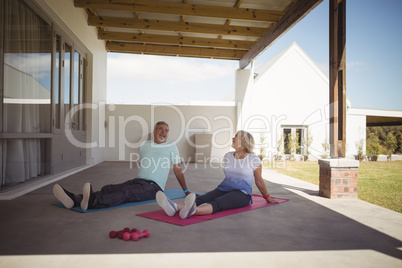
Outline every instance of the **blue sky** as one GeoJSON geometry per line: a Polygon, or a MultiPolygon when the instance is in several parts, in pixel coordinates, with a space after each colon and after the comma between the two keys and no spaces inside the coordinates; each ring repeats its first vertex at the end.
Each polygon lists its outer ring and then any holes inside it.
{"type": "MultiPolygon", "coordinates": [[[[347,50],[346,84],[347,96],[351,102],[353,107],[402,110],[402,15],[402,0],[347,0],[346,26],[346,34],[347,50]]],[[[136,55],[108,53],[108,103],[146,104],[161,102],[175,104],[188,104],[192,101],[217,101],[226,99],[233,94],[235,83],[235,71],[239,66],[237,61],[232,61],[201,59],[136,55]]],[[[329,48],[329,25],[328,12],[329,0],[324,0],[320,5],[270,47],[255,60],[255,68],[263,64],[286,48],[295,41],[328,76],[329,48]]]]}

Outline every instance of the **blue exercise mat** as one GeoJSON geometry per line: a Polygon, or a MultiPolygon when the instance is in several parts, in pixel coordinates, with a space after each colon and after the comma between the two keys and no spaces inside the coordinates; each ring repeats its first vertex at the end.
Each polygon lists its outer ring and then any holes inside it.
{"type": "MultiPolygon", "coordinates": [[[[136,202],[125,203],[117,206],[111,207],[102,208],[94,209],[90,209],[86,210],[86,211],[82,210],[80,206],[77,206],[70,209],[78,212],[85,213],[86,213],[105,210],[118,208],[131,206],[144,204],[156,202],[156,199],[153,199],[151,200],[136,202]]],[[[166,189],[164,192],[167,197],[172,200],[174,199],[185,198],[186,196],[183,191],[184,190],[178,189],[166,189]]],[[[59,202],[60,203],[54,203],[53,205],[63,208],[65,208],[63,204],[59,202]]],[[[196,193],[198,192],[193,192],[196,193]]]]}

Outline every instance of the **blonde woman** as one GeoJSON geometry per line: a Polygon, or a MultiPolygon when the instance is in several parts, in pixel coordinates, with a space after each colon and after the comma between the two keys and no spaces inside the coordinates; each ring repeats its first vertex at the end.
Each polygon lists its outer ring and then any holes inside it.
{"type": "Polygon", "coordinates": [[[269,196],[266,185],[262,177],[262,167],[260,158],[252,152],[254,145],[254,138],[250,133],[243,131],[238,131],[232,141],[232,146],[236,151],[226,153],[223,159],[223,166],[225,177],[223,181],[219,184],[217,188],[203,195],[198,197],[193,193],[189,194],[184,201],[184,204],[177,204],[168,199],[161,190],[156,195],[158,205],[163,208],[167,215],[174,216],[179,210],[180,218],[184,219],[194,215],[206,215],[215,213],[221,211],[244,207],[252,203],[252,184],[254,179],[257,187],[266,201],[269,203],[274,203],[279,202],[269,196]]]}

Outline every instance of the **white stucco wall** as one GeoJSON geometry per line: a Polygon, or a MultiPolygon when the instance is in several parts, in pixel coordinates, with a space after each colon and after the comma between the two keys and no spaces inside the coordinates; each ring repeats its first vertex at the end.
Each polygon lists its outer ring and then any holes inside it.
{"type": "Polygon", "coordinates": [[[347,131],[346,138],[346,158],[354,159],[357,154],[358,150],[358,145],[362,140],[363,144],[363,149],[364,155],[366,150],[366,116],[364,115],[352,114],[348,111],[346,121],[346,133],[347,131]]]}
{"type": "MultiPolygon", "coordinates": [[[[402,118],[402,111],[398,110],[371,109],[365,108],[359,108],[349,107],[347,113],[347,129],[346,127],[347,135],[347,148],[346,153],[347,157],[352,158],[357,154],[357,148],[356,143],[363,139],[364,148],[364,152],[366,155],[366,134],[367,116],[379,117],[380,118],[384,117],[391,118],[402,118]]],[[[378,161],[387,161],[387,156],[379,156],[378,161]]],[[[399,159],[396,155],[393,160],[399,159]]]]}
{"type": "Polygon", "coordinates": [[[328,139],[328,104],[329,100],[328,83],[328,79],[300,49],[297,45],[292,47],[278,59],[263,73],[258,74],[243,102],[242,123],[242,128],[253,133],[258,143],[259,137],[259,133],[265,132],[266,140],[266,146],[269,152],[275,153],[278,140],[281,136],[283,126],[310,126],[310,132],[313,136],[313,143],[311,147],[312,155],[317,157],[323,154],[322,143],[328,139]]]}
{"type": "MultiPolygon", "coordinates": [[[[87,65],[87,81],[86,102],[94,104],[99,108],[94,110],[88,109],[87,116],[87,141],[99,143],[99,139],[103,137],[99,133],[99,122],[103,122],[98,118],[104,116],[103,108],[106,99],[107,71],[107,54],[104,41],[98,40],[96,27],[88,26],[86,12],[81,8],[75,8],[73,0],[36,0],[37,5],[62,29],[64,33],[75,41],[78,40],[77,44],[87,52],[88,67],[87,65]]],[[[96,164],[104,161],[104,157],[103,148],[97,146],[88,150],[87,159],[87,164],[96,164]]]]}
{"type": "Polygon", "coordinates": [[[253,75],[252,70],[248,69],[237,69],[235,77],[236,81],[235,82],[235,103],[237,108],[236,111],[237,121],[236,130],[241,130],[243,127],[243,115],[249,108],[251,102],[244,101],[251,92],[251,87],[253,83],[253,75]]]}
{"type": "Polygon", "coordinates": [[[152,139],[151,135],[155,123],[159,121],[166,121],[169,125],[169,136],[168,141],[176,143],[183,161],[184,162],[194,162],[195,151],[195,146],[194,134],[199,133],[212,133],[211,161],[219,161],[223,156],[227,152],[231,149],[231,139],[234,135],[235,127],[236,108],[233,106],[175,106],[169,105],[165,106],[143,105],[106,105],[105,149],[105,161],[136,161],[140,143],[147,139],[152,139]]]}

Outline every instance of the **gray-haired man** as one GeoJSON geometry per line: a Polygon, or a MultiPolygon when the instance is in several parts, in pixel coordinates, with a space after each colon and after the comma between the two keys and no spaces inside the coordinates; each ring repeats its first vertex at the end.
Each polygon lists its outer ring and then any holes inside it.
{"type": "Polygon", "coordinates": [[[144,142],[140,147],[139,153],[140,165],[137,178],[130,180],[120,184],[113,184],[105,186],[99,191],[93,193],[91,183],[86,183],[83,188],[83,195],[77,195],[66,190],[58,184],[54,184],[53,191],[56,198],[68,209],[80,205],[82,210],[117,206],[123,203],[144,201],[146,200],[155,199],[157,192],[163,190],[165,187],[169,172],[172,165],[174,173],[179,183],[186,195],[190,193],[186,185],[185,179],[180,162],[180,156],[176,145],[172,143],[167,142],[169,131],[169,127],[167,123],[163,121],[159,121],[155,125],[153,133],[154,137],[153,141],[149,140],[144,142]]]}

